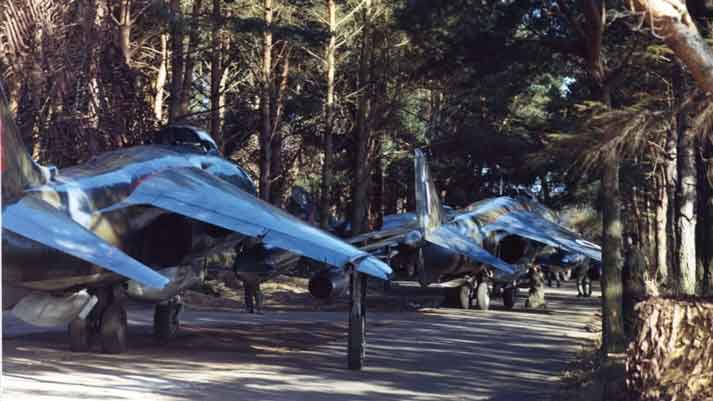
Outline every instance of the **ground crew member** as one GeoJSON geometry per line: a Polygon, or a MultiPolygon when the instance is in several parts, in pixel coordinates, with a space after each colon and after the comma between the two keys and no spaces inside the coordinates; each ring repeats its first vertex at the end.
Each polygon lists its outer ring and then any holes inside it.
{"type": "Polygon", "coordinates": [[[256,277],[247,277],[244,275],[240,275],[243,280],[246,311],[249,313],[253,313],[262,314],[262,300],[263,296],[260,289],[260,280],[256,277]]]}
{"type": "Polygon", "coordinates": [[[243,282],[244,290],[245,307],[248,313],[262,313],[262,304],[263,296],[260,287],[261,281],[266,278],[269,272],[269,263],[267,263],[268,253],[260,239],[247,239],[236,246],[236,257],[233,268],[236,275],[243,282]]]}
{"type": "Polygon", "coordinates": [[[591,297],[591,280],[589,276],[590,265],[590,261],[584,261],[577,264],[574,269],[574,273],[577,285],[578,297],[591,297]]]}
{"type": "Polygon", "coordinates": [[[533,309],[538,308],[546,308],[545,297],[545,279],[540,266],[536,264],[533,264],[528,273],[530,284],[529,294],[524,307],[533,309]]]}

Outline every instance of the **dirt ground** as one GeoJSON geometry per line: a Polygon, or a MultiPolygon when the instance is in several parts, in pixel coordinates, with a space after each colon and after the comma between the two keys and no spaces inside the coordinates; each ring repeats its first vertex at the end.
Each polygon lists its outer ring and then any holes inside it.
{"type": "Polygon", "coordinates": [[[570,282],[564,288],[548,291],[548,312],[529,312],[521,309],[525,299],[520,299],[514,311],[495,307],[489,311],[423,308],[412,311],[402,305],[417,306],[413,301],[394,301],[394,311],[389,308],[373,310],[368,315],[368,342],[366,368],[359,372],[346,370],[346,312],[330,305],[311,304],[306,306],[298,301],[269,305],[264,315],[253,315],[221,306],[219,311],[204,301],[200,307],[188,308],[182,316],[182,327],[178,339],[158,344],[151,335],[152,308],[133,304],[129,311],[130,352],[120,355],[69,352],[64,328],[38,329],[27,326],[7,314],[3,314],[3,355],[2,400],[13,400],[267,400],[552,400],[561,389],[561,374],[592,334],[587,327],[599,303],[599,297],[588,299],[577,298],[570,282]]]}

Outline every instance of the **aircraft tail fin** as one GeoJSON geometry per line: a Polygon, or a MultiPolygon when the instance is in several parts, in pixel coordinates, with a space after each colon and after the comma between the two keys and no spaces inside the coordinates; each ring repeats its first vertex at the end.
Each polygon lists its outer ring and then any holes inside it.
{"type": "Polygon", "coordinates": [[[419,227],[425,236],[439,226],[444,222],[444,214],[439,196],[429,170],[425,156],[422,151],[417,149],[415,152],[415,188],[417,216],[419,227]]]}
{"type": "Polygon", "coordinates": [[[4,91],[0,82],[0,146],[2,152],[1,167],[0,167],[2,186],[2,198],[3,202],[17,198],[26,188],[37,185],[41,185],[46,182],[46,178],[41,169],[32,159],[25,147],[10,113],[4,91]]]}

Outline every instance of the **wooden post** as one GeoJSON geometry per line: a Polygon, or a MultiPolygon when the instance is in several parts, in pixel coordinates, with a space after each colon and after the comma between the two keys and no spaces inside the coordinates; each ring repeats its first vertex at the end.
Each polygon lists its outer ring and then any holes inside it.
{"type": "Polygon", "coordinates": [[[351,298],[349,320],[348,347],[348,368],[352,370],[361,370],[364,362],[366,341],[366,275],[353,270],[351,274],[350,283],[350,292],[351,298]]]}

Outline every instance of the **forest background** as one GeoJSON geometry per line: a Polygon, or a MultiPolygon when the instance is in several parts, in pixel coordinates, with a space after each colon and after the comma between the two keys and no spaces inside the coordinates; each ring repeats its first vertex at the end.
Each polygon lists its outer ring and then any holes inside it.
{"type": "Polygon", "coordinates": [[[567,210],[575,229],[604,246],[605,347],[620,348],[620,323],[614,312],[620,308],[623,234],[636,233],[662,293],[710,295],[713,286],[713,108],[707,93],[713,89],[713,53],[706,40],[711,34],[713,2],[706,0],[633,1],[567,0],[394,0],[4,0],[0,5],[0,74],[22,137],[37,161],[62,167],[80,163],[101,152],[148,142],[156,129],[170,123],[191,124],[209,131],[225,154],[255,176],[261,198],[282,206],[294,185],[304,186],[319,201],[319,223],[326,228],[332,215],[350,221],[353,235],[379,227],[384,215],[409,210],[413,205],[413,149],[427,149],[436,181],[446,203],[457,208],[483,198],[524,189],[532,190],[546,206],[567,210]]]}

